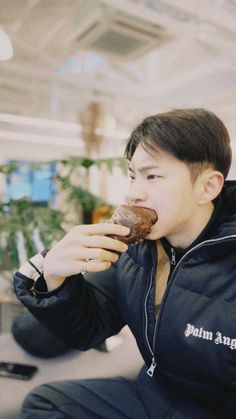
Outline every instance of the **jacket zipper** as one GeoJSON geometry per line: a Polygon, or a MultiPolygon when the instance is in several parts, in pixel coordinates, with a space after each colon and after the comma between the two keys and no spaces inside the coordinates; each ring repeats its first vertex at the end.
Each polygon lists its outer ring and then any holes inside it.
{"type": "Polygon", "coordinates": [[[171,262],[170,260],[171,265],[175,266],[176,264],[176,258],[175,251],[173,247],[171,247],[171,262]]]}
{"type": "Polygon", "coordinates": [[[153,377],[155,370],[155,369],[157,365],[156,361],[155,360],[154,355],[152,358],[152,362],[150,366],[147,371],[147,374],[151,377],[153,377]]]}
{"type": "MultiPolygon", "coordinates": [[[[147,331],[148,322],[147,313],[147,307],[146,309],[148,295],[151,288],[152,280],[150,280],[150,284],[146,295],[145,302],[145,320],[146,318],[145,332],[146,340],[152,356],[152,361],[150,366],[147,371],[147,374],[151,377],[153,377],[157,363],[154,356],[154,344],[157,331],[157,324],[159,324],[160,313],[163,309],[165,303],[167,292],[173,281],[173,275],[179,265],[183,260],[189,254],[196,249],[200,248],[206,244],[209,244],[217,242],[226,241],[232,238],[236,238],[236,235],[227,236],[220,238],[207,240],[195,246],[188,251],[184,255],[176,265],[176,257],[175,253],[174,248],[171,248],[171,260],[170,262],[172,266],[174,266],[168,286],[165,291],[163,298],[163,302],[162,302],[158,318],[155,325],[153,337],[153,341],[152,348],[148,340],[147,331]]],[[[151,275],[151,279],[152,279],[154,268],[152,268],[151,275]]]]}
{"type": "Polygon", "coordinates": [[[153,359],[153,351],[148,338],[148,332],[147,334],[148,324],[147,306],[147,301],[149,293],[150,293],[152,282],[152,280],[154,268],[152,268],[150,277],[150,281],[148,289],[146,294],[145,301],[145,334],[146,342],[150,352],[151,352],[152,357],[153,359]]]}

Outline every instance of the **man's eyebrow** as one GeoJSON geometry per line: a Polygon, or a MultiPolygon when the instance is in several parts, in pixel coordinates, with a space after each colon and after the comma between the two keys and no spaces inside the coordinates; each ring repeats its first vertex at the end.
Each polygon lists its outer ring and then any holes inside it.
{"type": "MultiPolygon", "coordinates": [[[[149,170],[156,169],[160,168],[159,167],[158,165],[148,165],[146,166],[142,166],[139,168],[137,168],[137,171],[141,172],[141,173],[145,172],[149,170]]],[[[135,172],[133,171],[135,170],[130,167],[128,167],[128,170],[132,172],[135,172]]]]}

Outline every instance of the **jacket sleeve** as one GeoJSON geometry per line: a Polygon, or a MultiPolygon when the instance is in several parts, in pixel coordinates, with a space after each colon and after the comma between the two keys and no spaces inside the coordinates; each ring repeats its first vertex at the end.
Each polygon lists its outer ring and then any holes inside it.
{"type": "Polygon", "coordinates": [[[46,283],[42,275],[37,281],[36,286],[33,280],[17,271],[14,277],[15,292],[18,298],[29,310],[33,315],[53,333],[63,340],[68,344],[81,350],[85,350],[98,345],[103,342],[108,337],[118,333],[125,324],[119,312],[116,299],[116,266],[112,266],[109,270],[101,273],[81,275],[75,275],[67,278],[62,285],[53,291],[47,292],[46,283]]]}

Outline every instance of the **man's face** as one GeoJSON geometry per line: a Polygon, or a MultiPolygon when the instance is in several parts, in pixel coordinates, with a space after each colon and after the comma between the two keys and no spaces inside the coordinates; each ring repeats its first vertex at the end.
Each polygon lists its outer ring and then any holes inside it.
{"type": "Polygon", "coordinates": [[[181,246],[185,241],[184,236],[188,240],[192,233],[196,228],[194,224],[198,219],[197,214],[199,207],[198,203],[197,182],[193,184],[190,175],[189,169],[186,164],[178,160],[169,154],[161,150],[150,155],[139,145],[136,150],[129,165],[130,185],[130,190],[129,197],[133,201],[134,205],[143,206],[154,209],[158,215],[158,220],[154,225],[151,232],[146,238],[154,240],[165,236],[174,246],[181,246]]]}

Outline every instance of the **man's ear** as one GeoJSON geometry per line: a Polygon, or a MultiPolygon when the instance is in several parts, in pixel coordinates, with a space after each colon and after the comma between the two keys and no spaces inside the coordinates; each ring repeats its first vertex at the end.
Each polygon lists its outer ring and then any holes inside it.
{"type": "Polygon", "coordinates": [[[220,193],[224,184],[224,177],[223,175],[220,171],[212,170],[209,169],[205,171],[200,175],[200,192],[198,202],[201,206],[202,205],[214,200],[220,193]]]}

